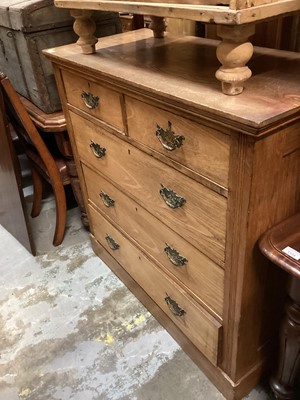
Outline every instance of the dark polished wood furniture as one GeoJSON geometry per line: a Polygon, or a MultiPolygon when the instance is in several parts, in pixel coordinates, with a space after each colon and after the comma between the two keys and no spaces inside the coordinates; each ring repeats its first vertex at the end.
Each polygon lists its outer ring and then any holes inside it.
{"type": "Polygon", "coordinates": [[[8,126],[11,132],[17,135],[28,159],[31,169],[34,189],[31,216],[35,217],[40,214],[43,188],[43,178],[52,186],[54,194],[56,207],[56,217],[55,230],[53,240],[53,245],[56,246],[62,243],[64,236],[66,224],[66,198],[64,186],[70,184],[70,179],[65,161],[60,154],[52,152],[46,144],[31,119],[21,101],[20,97],[13,87],[8,78],[2,72],[0,75],[0,88],[3,100],[3,112],[7,115],[9,123],[8,126]]]}
{"type": "Polygon", "coordinates": [[[267,231],[260,240],[259,245],[263,254],[276,265],[286,271],[290,276],[288,291],[289,298],[286,307],[286,314],[281,326],[280,337],[280,350],[277,370],[270,382],[271,387],[277,399],[284,400],[296,399],[294,388],[294,383],[300,368],[300,212],[267,231]]]}
{"type": "Polygon", "coordinates": [[[35,250],[30,227],[29,220],[26,208],[26,204],[22,188],[22,180],[20,167],[14,145],[11,136],[8,122],[4,106],[4,100],[0,89],[0,182],[1,186],[0,193],[0,224],[18,240],[27,250],[33,254],[35,254],[35,250]]]}
{"type": "Polygon", "coordinates": [[[35,125],[41,131],[47,134],[54,135],[56,143],[61,153],[65,159],[67,166],[73,193],[81,212],[81,219],[84,226],[88,228],[89,224],[81,190],[78,176],[71,146],[67,130],[66,120],[62,111],[58,111],[50,114],[44,112],[27,99],[23,97],[21,97],[22,102],[35,125]]]}

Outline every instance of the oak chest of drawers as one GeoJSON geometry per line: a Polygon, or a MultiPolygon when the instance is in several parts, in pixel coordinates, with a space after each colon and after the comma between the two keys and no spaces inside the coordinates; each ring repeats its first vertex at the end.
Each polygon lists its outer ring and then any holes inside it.
{"type": "Polygon", "coordinates": [[[257,383],[269,359],[268,354],[280,316],[282,276],[268,266],[257,250],[257,240],[268,227],[299,209],[300,133],[300,55],[259,49],[252,61],[256,73],[243,94],[236,98],[226,96],[219,92],[214,78],[215,42],[194,38],[177,38],[167,35],[163,40],[155,39],[146,29],[102,39],[97,52],[90,56],[82,54],[75,44],[45,51],[53,64],[88,210],[92,229],[92,241],[94,250],[148,307],[228,399],[239,399],[257,383]],[[265,72],[265,64],[274,66],[269,73],[265,72]]]}

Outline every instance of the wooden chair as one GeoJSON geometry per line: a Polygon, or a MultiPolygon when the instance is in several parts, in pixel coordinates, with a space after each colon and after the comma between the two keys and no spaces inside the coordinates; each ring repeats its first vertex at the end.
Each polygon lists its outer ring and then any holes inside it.
{"type": "Polygon", "coordinates": [[[43,178],[52,186],[54,192],[56,207],[56,223],[53,241],[53,245],[56,246],[62,243],[64,237],[66,222],[66,198],[64,185],[70,184],[70,179],[65,161],[60,155],[51,153],[31,119],[23,105],[18,94],[14,89],[8,78],[2,73],[0,73],[0,93],[3,100],[0,105],[4,108],[3,113],[8,119],[8,126],[13,134],[17,134],[21,142],[30,163],[32,173],[34,192],[34,196],[31,214],[32,218],[40,215],[43,187],[43,178]]]}
{"type": "Polygon", "coordinates": [[[270,385],[277,399],[283,400],[300,399],[294,392],[294,382],[300,368],[300,213],[299,213],[273,227],[262,236],[259,242],[260,249],[264,255],[276,265],[284,270],[290,275],[290,279],[288,292],[289,298],[285,311],[286,315],[281,326],[280,337],[280,347],[278,367],[275,375],[271,378],[270,385]]]}

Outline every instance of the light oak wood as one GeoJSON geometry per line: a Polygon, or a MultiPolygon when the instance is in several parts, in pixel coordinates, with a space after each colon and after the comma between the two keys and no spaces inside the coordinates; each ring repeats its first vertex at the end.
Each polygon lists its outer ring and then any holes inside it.
{"type": "Polygon", "coordinates": [[[254,27],[255,22],[297,11],[300,9],[299,0],[257,0],[249,2],[248,0],[231,0],[228,8],[226,0],[223,6],[214,1],[184,0],[170,1],[173,6],[168,6],[168,0],[150,0],[143,2],[137,1],[105,1],[87,0],[83,1],[73,0],[58,0],[54,3],[59,7],[63,7],[79,9],[84,16],[78,17],[78,10],[72,11],[78,22],[74,24],[74,28],[80,37],[77,43],[82,47],[84,53],[94,53],[96,40],[91,35],[94,29],[91,23],[86,22],[86,16],[90,16],[88,10],[105,10],[147,15],[151,15],[151,22],[150,27],[153,31],[155,38],[163,38],[165,29],[164,17],[180,18],[218,24],[223,24],[218,27],[219,35],[223,40],[218,52],[218,58],[223,65],[217,72],[216,76],[222,83],[223,94],[232,95],[240,94],[244,88],[244,82],[251,77],[251,71],[246,65],[253,53],[252,44],[246,40],[255,32],[249,23],[254,27]]]}
{"type": "Polygon", "coordinates": [[[255,29],[254,23],[243,26],[218,26],[217,35],[223,39],[217,49],[217,57],[222,65],[216,72],[216,78],[221,81],[223,94],[232,95],[240,94],[244,89],[244,82],[251,77],[252,73],[248,66],[246,66],[253,54],[253,46],[248,40],[250,36],[254,35],[255,29]]]}
{"type": "Polygon", "coordinates": [[[167,18],[166,21],[166,31],[176,35],[187,35],[191,36],[196,35],[196,22],[194,21],[182,19],[171,18],[167,18]]]}
{"type": "Polygon", "coordinates": [[[238,25],[262,20],[284,14],[299,11],[299,4],[298,0],[277,0],[265,3],[265,1],[259,3],[260,0],[256,0],[253,7],[242,7],[239,2],[232,2],[230,7],[214,5],[216,2],[204,1],[197,1],[194,5],[192,0],[185,4],[171,2],[171,5],[164,1],[160,2],[151,2],[103,0],[54,0],[57,7],[73,9],[90,10],[118,11],[139,14],[161,16],[173,18],[181,18],[204,22],[230,25],[234,24],[238,25]]]}
{"type": "Polygon", "coordinates": [[[81,161],[99,170],[112,181],[116,182],[123,191],[154,215],[161,219],[169,226],[179,234],[183,236],[194,245],[199,248],[208,256],[220,265],[224,264],[224,257],[226,222],[226,214],[227,202],[225,198],[201,185],[197,184],[191,179],[184,175],[177,172],[158,161],[147,156],[141,151],[98,128],[92,123],[70,112],[77,147],[81,161]],[[161,185],[171,189],[187,200],[182,207],[174,209],[168,207],[160,194],[161,185]],[[101,158],[96,158],[90,148],[91,141],[106,149],[106,155],[101,158]]]}
{"type": "Polygon", "coordinates": [[[228,187],[229,154],[230,140],[230,136],[225,135],[207,127],[193,122],[171,113],[149,105],[126,96],[125,100],[127,116],[128,132],[129,136],[151,148],[205,176],[224,187],[228,187]],[[172,151],[165,149],[156,136],[157,124],[166,131],[170,120],[175,135],[183,135],[184,139],[181,146],[172,151]]]}
{"type": "Polygon", "coordinates": [[[150,30],[142,29],[118,35],[103,38],[96,54],[91,57],[83,56],[76,45],[63,46],[46,53],[57,62],[63,62],[74,69],[80,64],[86,77],[92,76],[111,85],[121,88],[131,95],[143,94],[146,89],[150,100],[154,98],[164,109],[166,103],[180,110],[178,114],[196,118],[206,124],[208,120],[215,126],[216,116],[221,126],[226,126],[239,132],[244,132],[254,135],[261,135],[277,123],[283,124],[285,120],[289,121],[290,115],[299,110],[300,72],[300,53],[295,53],[262,48],[256,48],[251,63],[251,68],[254,74],[246,85],[246,90],[238,97],[225,96],[217,90],[218,84],[214,77],[218,64],[215,56],[217,41],[191,37],[178,37],[167,34],[163,41],[154,39],[150,30]],[[98,70],[101,63],[101,75],[98,70]],[[203,53],[205,57],[198,57],[203,53]]]}
{"type": "Polygon", "coordinates": [[[221,325],[215,320],[203,309],[195,303],[173,282],[164,274],[141,252],[112,225],[93,209],[89,208],[92,215],[93,232],[96,238],[108,252],[112,254],[131,276],[143,287],[149,295],[169,317],[176,325],[178,325],[187,336],[197,347],[201,349],[204,355],[215,365],[217,364],[219,340],[221,332],[221,325]],[[168,307],[164,299],[167,295],[175,300],[185,311],[184,316],[174,316],[168,307]],[[111,236],[120,246],[117,250],[112,250],[107,243],[105,239],[107,235],[111,236]]]}
{"type": "MultiPolygon", "coordinates": [[[[163,40],[153,38],[151,32],[141,30],[103,39],[92,57],[83,56],[74,44],[47,53],[53,62],[56,70],[75,71],[84,79],[109,88],[130,100],[121,103],[126,134],[66,102],[64,85],[59,85],[84,188],[89,185],[90,203],[100,211],[89,215],[97,228],[101,229],[100,217],[112,225],[124,244],[135,248],[171,286],[179,287],[182,298],[202,309],[216,321],[222,322],[222,334],[218,349],[217,366],[209,362],[200,349],[193,346],[188,338],[184,340],[168,319],[156,308],[156,313],[170,329],[228,399],[240,400],[258,381],[272,360],[274,331],[279,325],[279,318],[283,308],[283,275],[269,267],[257,247],[257,239],[268,227],[299,209],[300,199],[299,171],[300,167],[299,147],[300,139],[300,83],[299,54],[266,49],[256,49],[250,64],[255,76],[245,84],[247,89],[238,97],[229,97],[215,91],[216,83],[214,79],[216,42],[192,38],[177,38],[167,34],[163,40]],[[217,189],[217,183],[211,184],[211,178],[200,175],[187,166],[193,162],[186,157],[184,161],[159,152],[153,142],[143,139],[143,120],[146,127],[153,115],[164,116],[175,115],[177,123],[184,127],[188,119],[188,126],[200,125],[208,141],[211,135],[223,138],[229,149],[228,182],[227,194],[217,189]],[[221,321],[208,293],[198,292],[189,280],[172,273],[163,262],[156,243],[165,232],[172,237],[185,257],[181,245],[187,242],[192,255],[199,252],[224,268],[224,301],[221,321]],[[163,203],[159,193],[160,183],[164,183],[188,199],[181,209],[171,210],[163,203]],[[107,191],[113,193],[123,210],[105,209],[96,199],[98,195],[92,184],[97,181],[104,183],[107,191]],[[107,149],[105,157],[95,160],[89,147],[92,139],[107,149]],[[199,64],[199,48],[204,55],[199,64]],[[209,241],[204,231],[212,233],[209,241]],[[131,115],[141,122],[136,125],[131,115]],[[140,117],[147,112],[148,118],[140,117]]],[[[120,270],[119,263],[94,241],[94,248],[121,277],[126,277],[125,270],[120,270]]],[[[146,272],[145,288],[152,285],[151,278],[146,272]]],[[[119,262],[127,265],[127,252],[119,262]]],[[[134,270],[139,263],[129,263],[134,270]]],[[[208,280],[204,287],[211,287],[208,280]]]]}
{"type": "Polygon", "coordinates": [[[95,45],[98,40],[94,35],[96,29],[96,25],[95,21],[91,18],[92,12],[88,10],[76,10],[72,9],[71,14],[75,20],[73,26],[74,31],[79,37],[77,44],[81,47],[83,54],[91,54],[95,52],[95,45]]]}
{"type": "MultiPolygon", "coordinates": [[[[288,156],[284,156],[286,141],[291,128],[285,128],[261,141],[255,143],[244,137],[239,137],[232,156],[233,169],[229,182],[230,186],[239,187],[239,191],[233,191],[229,197],[229,213],[228,228],[232,235],[228,236],[226,257],[228,261],[228,268],[225,274],[225,313],[229,318],[224,324],[228,333],[224,339],[223,369],[237,381],[246,371],[248,365],[263,357],[262,349],[275,326],[278,326],[279,313],[271,313],[266,311],[266,305],[271,303],[274,308],[282,299],[284,278],[279,281],[276,273],[272,274],[264,259],[258,254],[257,241],[261,235],[266,229],[287,216],[294,213],[299,207],[299,180],[300,162],[299,151],[292,153],[288,156]],[[250,325],[246,326],[243,322],[246,314],[250,325]],[[249,349],[244,353],[241,349],[249,349]],[[235,309],[233,314],[228,311],[235,309]],[[235,164],[239,158],[239,165],[235,164]]],[[[300,140],[299,122],[292,127],[298,131],[298,140],[300,140]]]]}
{"type": "Polygon", "coordinates": [[[223,305],[224,271],[207,257],[165,225],[160,220],[153,217],[150,213],[128,197],[100,175],[83,165],[83,169],[90,203],[94,208],[97,207],[105,216],[116,224],[129,235],[166,271],[177,278],[184,286],[186,290],[200,302],[203,307],[207,309],[212,313],[221,321],[222,319],[223,305]],[[176,266],[171,263],[164,251],[167,243],[182,255],[188,258],[186,265],[176,266]],[[113,206],[109,207],[105,205],[100,195],[101,192],[108,194],[115,202],[113,206]]]}
{"type": "Polygon", "coordinates": [[[86,112],[91,115],[96,117],[113,126],[121,131],[124,131],[124,127],[121,102],[122,102],[122,98],[120,94],[96,83],[91,80],[87,81],[79,76],[64,72],[63,74],[64,84],[66,88],[67,100],[70,104],[86,112]],[[89,94],[94,98],[98,98],[97,105],[93,108],[91,108],[83,97],[84,93],[89,94]]]}

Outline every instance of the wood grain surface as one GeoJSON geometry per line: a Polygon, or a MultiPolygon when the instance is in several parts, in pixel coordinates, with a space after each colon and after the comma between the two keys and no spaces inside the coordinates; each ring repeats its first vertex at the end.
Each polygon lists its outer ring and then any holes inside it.
{"type": "Polygon", "coordinates": [[[50,55],[52,60],[57,62],[61,61],[75,69],[79,64],[86,73],[105,81],[106,84],[113,83],[134,93],[140,93],[146,89],[149,97],[155,97],[156,101],[167,102],[191,113],[195,113],[203,118],[255,135],[260,134],[274,125],[278,121],[282,122],[297,111],[300,117],[300,53],[294,53],[269,49],[257,48],[249,65],[253,73],[252,78],[246,83],[245,91],[238,96],[227,96],[220,92],[218,83],[215,78],[215,72],[219,66],[215,54],[217,41],[191,37],[179,37],[168,35],[163,39],[153,39],[151,30],[143,29],[101,39],[97,47],[98,51],[89,57],[83,55],[77,45],[65,46],[52,50],[50,55]],[[97,71],[101,64],[101,74],[97,71]]]}

